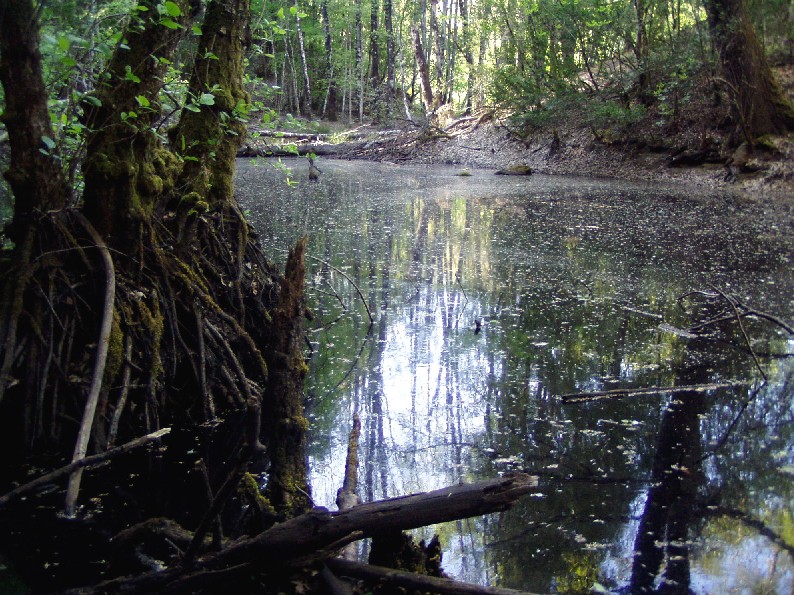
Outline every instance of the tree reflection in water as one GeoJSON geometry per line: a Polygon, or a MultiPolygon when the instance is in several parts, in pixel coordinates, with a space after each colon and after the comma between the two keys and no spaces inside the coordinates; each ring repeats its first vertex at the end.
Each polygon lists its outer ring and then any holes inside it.
{"type": "MultiPolygon", "coordinates": [[[[331,506],[342,480],[347,436],[354,413],[361,415],[361,496],[366,499],[410,493],[517,469],[541,475],[541,487],[508,513],[431,528],[441,534],[446,570],[460,579],[542,592],[585,592],[596,584],[626,591],[690,589],[698,594],[760,589],[783,591],[794,582],[791,557],[794,448],[791,359],[764,359],[770,382],[752,394],[742,387],[691,394],[656,395],[573,404],[562,403],[559,394],[591,390],[754,379],[757,375],[747,353],[717,344],[701,350],[659,324],[687,326],[675,298],[713,283],[782,318],[794,318],[793,238],[764,217],[763,208],[723,196],[637,184],[568,178],[499,179],[487,172],[460,179],[453,168],[411,168],[325,161],[320,182],[291,189],[269,168],[241,162],[237,187],[265,245],[277,252],[308,231],[312,273],[307,281],[315,322],[308,397],[312,420],[312,489],[318,504],[331,506]],[[352,282],[362,291],[376,320],[373,327],[352,282]]],[[[745,322],[757,351],[791,352],[791,340],[748,318],[745,322]]]]}

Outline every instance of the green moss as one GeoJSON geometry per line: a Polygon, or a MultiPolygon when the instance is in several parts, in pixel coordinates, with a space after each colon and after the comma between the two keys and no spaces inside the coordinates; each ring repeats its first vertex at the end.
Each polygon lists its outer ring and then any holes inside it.
{"type": "Polygon", "coordinates": [[[103,382],[104,386],[109,386],[119,371],[122,365],[124,356],[123,352],[124,338],[124,334],[121,327],[121,319],[118,310],[114,310],[111,331],[109,339],[108,351],[103,382]]]}
{"type": "Polygon", "coordinates": [[[238,493],[240,497],[253,504],[262,512],[275,515],[276,512],[269,500],[264,496],[260,490],[256,477],[250,473],[246,472],[243,476],[238,486],[238,493]]]}
{"type": "Polygon", "coordinates": [[[153,308],[149,308],[146,303],[142,300],[138,302],[139,313],[141,322],[150,334],[151,338],[151,369],[150,371],[152,378],[158,377],[162,370],[162,363],[160,355],[161,346],[164,329],[164,317],[159,308],[156,298],[153,302],[153,308]]]}
{"type": "Polygon", "coordinates": [[[308,432],[309,428],[309,422],[307,418],[303,416],[296,416],[292,418],[291,423],[292,426],[300,431],[304,432],[308,432]]]}
{"type": "Polygon", "coordinates": [[[164,184],[163,179],[156,173],[156,169],[153,163],[146,163],[141,168],[141,174],[139,180],[140,187],[150,196],[158,196],[163,192],[164,184]]]}

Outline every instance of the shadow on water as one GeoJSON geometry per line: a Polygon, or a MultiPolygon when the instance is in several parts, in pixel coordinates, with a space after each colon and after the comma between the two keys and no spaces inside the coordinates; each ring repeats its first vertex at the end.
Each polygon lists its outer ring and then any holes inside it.
{"type": "Polygon", "coordinates": [[[355,412],[362,416],[360,495],[367,500],[432,489],[516,469],[540,475],[540,488],[506,513],[433,527],[441,535],[446,572],[463,580],[543,592],[583,592],[595,587],[628,592],[788,592],[794,580],[791,552],[794,545],[794,431],[791,358],[763,356],[794,351],[794,341],[767,322],[746,317],[743,324],[769,380],[763,383],[735,322],[727,322],[719,335],[731,342],[698,342],[675,330],[692,324],[683,293],[715,287],[755,307],[791,321],[794,314],[791,234],[755,204],[698,190],[573,178],[505,178],[475,171],[472,177],[457,177],[455,169],[322,161],[320,182],[308,183],[305,161],[287,162],[296,187],[272,163],[241,161],[237,178],[241,202],[274,260],[304,232],[310,237],[307,287],[313,312],[309,390],[312,484],[317,504],[331,507],[342,481],[347,435],[355,412]],[[743,385],[698,392],[667,393],[564,403],[562,394],[609,389],[717,383],[744,381],[743,385]]]}

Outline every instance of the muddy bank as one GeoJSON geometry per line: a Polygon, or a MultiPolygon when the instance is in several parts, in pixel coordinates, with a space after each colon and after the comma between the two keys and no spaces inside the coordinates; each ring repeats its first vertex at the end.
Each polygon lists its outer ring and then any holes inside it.
{"type": "MultiPolygon", "coordinates": [[[[758,150],[750,156],[736,180],[726,179],[727,168],[716,150],[702,164],[670,166],[677,156],[695,151],[702,139],[692,138],[684,131],[663,139],[650,137],[641,130],[632,131],[630,138],[607,142],[589,129],[576,128],[541,131],[520,136],[511,130],[508,123],[489,115],[451,120],[443,129],[429,134],[426,129],[411,126],[398,130],[379,130],[365,126],[339,135],[293,135],[284,140],[294,143],[300,155],[312,153],[322,156],[398,163],[459,165],[463,168],[501,169],[517,165],[527,165],[536,173],[572,175],[680,183],[711,189],[722,188],[745,192],[756,197],[794,197],[794,136],[771,138],[767,150],[758,150]]],[[[281,139],[261,137],[245,146],[240,156],[278,154],[281,139]]],[[[715,138],[709,143],[714,147],[721,139],[715,138]]]]}

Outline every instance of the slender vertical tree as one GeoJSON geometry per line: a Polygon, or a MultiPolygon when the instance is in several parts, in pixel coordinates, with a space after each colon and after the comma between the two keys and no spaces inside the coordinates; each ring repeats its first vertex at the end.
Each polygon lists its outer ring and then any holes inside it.
{"type": "Polygon", "coordinates": [[[370,83],[373,90],[377,89],[380,84],[380,61],[379,38],[379,0],[371,0],[370,25],[370,46],[369,50],[370,68],[370,83]]]}
{"type": "Polygon", "coordinates": [[[309,73],[308,62],[303,31],[301,25],[301,11],[296,1],[291,10],[295,18],[296,34],[299,52],[302,78],[302,94],[301,101],[303,113],[306,117],[311,118],[312,114],[312,107],[311,86],[309,73]]]}
{"type": "Polygon", "coordinates": [[[332,121],[336,121],[337,117],[337,86],[334,72],[333,57],[332,53],[333,49],[332,43],[331,26],[328,8],[328,0],[323,0],[321,4],[321,14],[324,26],[325,48],[325,74],[327,85],[326,100],[323,109],[323,116],[332,121]]]}

